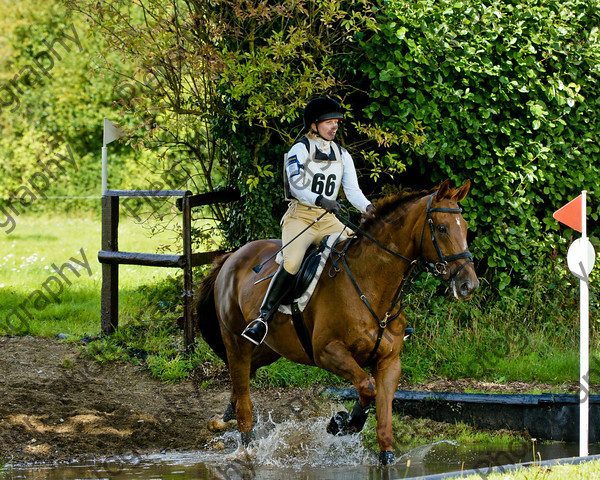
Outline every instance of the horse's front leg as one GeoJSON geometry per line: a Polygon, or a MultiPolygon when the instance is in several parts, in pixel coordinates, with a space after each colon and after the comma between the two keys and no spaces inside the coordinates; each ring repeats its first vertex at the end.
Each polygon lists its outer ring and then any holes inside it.
{"type": "Polygon", "coordinates": [[[345,345],[340,341],[336,340],[329,343],[322,349],[315,353],[315,363],[320,367],[328,370],[352,382],[358,392],[360,402],[362,406],[368,406],[375,399],[376,393],[376,383],[374,378],[366,373],[357,363],[345,345]]]}
{"type": "Polygon", "coordinates": [[[378,387],[378,392],[376,400],[376,411],[377,425],[376,429],[377,437],[380,449],[380,455],[379,460],[382,465],[388,465],[394,463],[395,459],[393,451],[392,405],[395,392],[396,392],[401,371],[401,364],[399,356],[397,354],[378,361],[374,374],[378,387]]]}
{"type": "Polygon", "coordinates": [[[362,430],[368,414],[370,406],[377,394],[375,379],[369,375],[358,365],[345,345],[339,341],[333,341],[315,353],[315,364],[332,372],[353,383],[358,393],[359,399],[349,415],[345,412],[340,412],[333,417],[328,428],[328,432],[334,434],[343,434],[353,433],[362,430]]]}

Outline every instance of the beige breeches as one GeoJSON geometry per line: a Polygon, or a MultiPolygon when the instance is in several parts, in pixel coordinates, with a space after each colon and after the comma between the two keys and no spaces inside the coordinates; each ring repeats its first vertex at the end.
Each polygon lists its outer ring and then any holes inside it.
{"type": "Polygon", "coordinates": [[[283,266],[286,271],[291,274],[296,274],[300,268],[304,256],[308,248],[313,244],[317,245],[325,235],[339,235],[343,230],[346,237],[351,235],[352,231],[348,229],[332,214],[327,214],[314,225],[296,239],[289,243],[292,239],[321,215],[324,213],[324,209],[317,207],[309,207],[296,202],[291,202],[287,211],[282,220],[282,244],[287,245],[283,250],[283,266]]]}

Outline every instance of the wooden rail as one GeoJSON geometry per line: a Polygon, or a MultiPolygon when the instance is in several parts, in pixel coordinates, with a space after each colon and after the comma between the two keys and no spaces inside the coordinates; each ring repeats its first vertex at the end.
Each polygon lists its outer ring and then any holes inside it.
{"type": "Polygon", "coordinates": [[[113,333],[118,326],[118,300],[119,264],[128,264],[149,266],[182,268],[184,272],[183,279],[183,316],[184,346],[187,352],[194,346],[194,327],[192,307],[193,293],[192,267],[211,263],[216,257],[224,253],[223,251],[192,253],[191,242],[191,209],[198,206],[236,201],[240,198],[239,192],[232,190],[193,195],[187,190],[109,190],[102,196],[102,248],[97,255],[102,267],[101,320],[101,331],[106,334],[113,333]],[[156,254],[118,251],[119,201],[120,197],[179,197],[175,203],[182,213],[182,227],[183,253],[179,255],[156,254]]]}

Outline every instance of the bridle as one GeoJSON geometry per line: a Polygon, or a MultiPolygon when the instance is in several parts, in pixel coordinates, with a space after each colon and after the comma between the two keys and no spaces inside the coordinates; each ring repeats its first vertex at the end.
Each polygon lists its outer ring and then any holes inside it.
{"type": "Polygon", "coordinates": [[[420,250],[422,255],[422,245],[425,228],[425,224],[428,224],[431,234],[431,239],[439,258],[439,262],[435,263],[426,262],[428,270],[437,276],[442,276],[448,274],[448,263],[462,259],[468,259],[457,270],[453,272],[449,278],[451,280],[469,263],[473,261],[472,254],[468,251],[448,256],[444,256],[436,236],[434,222],[431,214],[435,212],[450,213],[458,214],[462,213],[462,208],[432,208],[431,205],[434,194],[429,195],[426,212],[426,218],[421,232],[420,243],[420,250]]]}
{"type": "Polygon", "coordinates": [[[348,215],[343,217],[340,213],[335,214],[345,225],[353,229],[355,234],[340,252],[332,247],[332,253],[337,253],[337,260],[331,257],[332,263],[329,276],[334,277],[340,269],[337,263],[340,259],[349,277],[361,299],[377,322],[379,327],[377,338],[373,349],[364,364],[369,364],[373,359],[379,347],[385,328],[402,313],[404,306],[402,302],[404,287],[416,264],[422,257],[422,245],[426,224],[429,225],[432,242],[439,258],[437,263],[426,262],[426,267],[434,275],[439,276],[448,274],[448,263],[463,259],[468,259],[448,278],[449,282],[469,263],[473,261],[471,253],[467,251],[447,256],[443,254],[435,233],[435,227],[431,213],[435,212],[461,214],[462,208],[432,208],[431,205],[435,192],[428,197],[426,216],[420,235],[419,255],[416,259],[412,260],[382,244],[376,239],[349,220],[349,211],[343,206],[348,215]],[[390,307],[383,318],[379,317],[372,307],[363,293],[351,272],[346,260],[346,253],[354,238],[357,232],[388,253],[409,263],[409,268],[405,273],[395,294],[390,307]],[[396,313],[391,313],[400,305],[396,313]]]}

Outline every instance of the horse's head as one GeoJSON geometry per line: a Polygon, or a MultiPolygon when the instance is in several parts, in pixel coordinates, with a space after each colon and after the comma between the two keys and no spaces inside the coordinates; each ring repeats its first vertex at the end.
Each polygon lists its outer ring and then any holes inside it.
{"type": "Polygon", "coordinates": [[[428,263],[434,272],[450,283],[454,296],[458,299],[465,300],[471,297],[480,284],[475,272],[472,258],[467,246],[467,224],[462,215],[462,210],[457,204],[466,197],[470,187],[469,179],[461,188],[450,188],[448,179],[438,187],[437,191],[426,197],[426,204],[425,217],[420,236],[420,249],[422,259],[428,263]]]}
{"type": "Polygon", "coordinates": [[[428,192],[401,192],[396,195],[385,197],[378,202],[375,215],[366,218],[359,228],[365,239],[379,248],[386,251],[385,255],[392,254],[410,264],[420,259],[427,263],[431,271],[450,282],[454,296],[462,300],[469,299],[480,285],[475,272],[472,257],[467,246],[467,224],[462,215],[458,203],[466,197],[470,187],[470,180],[459,188],[451,188],[447,179],[439,187],[428,192]],[[407,235],[412,238],[408,242],[407,235]]]}

